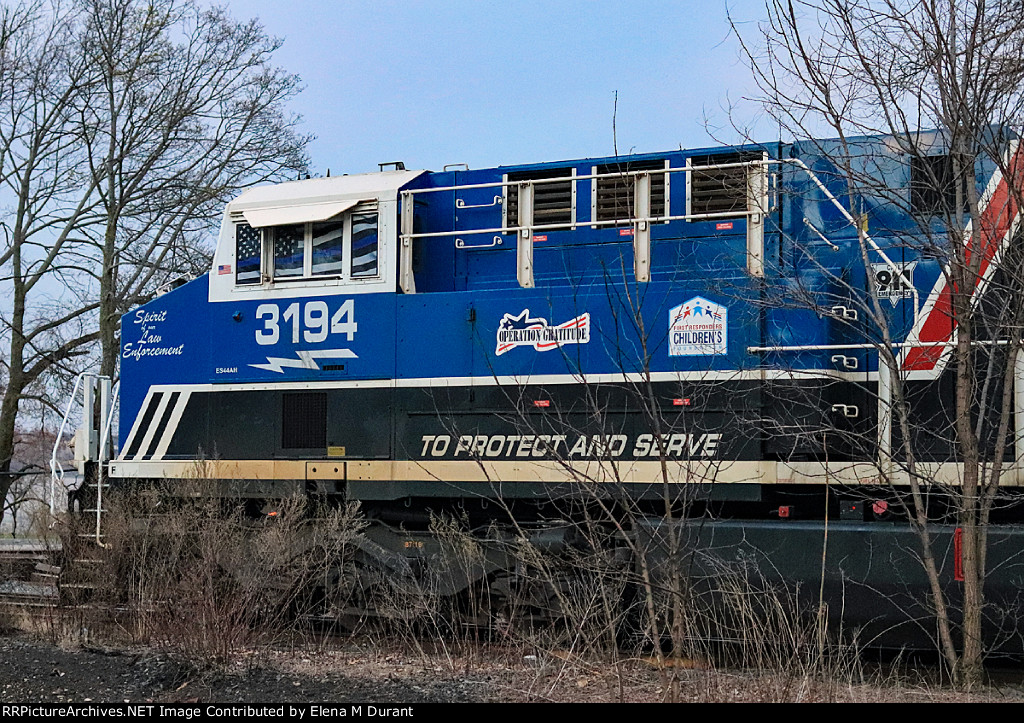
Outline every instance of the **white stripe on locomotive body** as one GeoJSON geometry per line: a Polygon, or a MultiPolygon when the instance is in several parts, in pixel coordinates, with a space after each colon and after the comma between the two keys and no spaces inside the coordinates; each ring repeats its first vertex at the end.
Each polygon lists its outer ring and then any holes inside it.
{"type": "Polygon", "coordinates": [[[165,411],[170,398],[173,392],[167,392],[162,395],[157,405],[156,410],[150,421],[149,427],[145,430],[145,434],[137,453],[136,458],[140,458],[144,457],[149,449],[156,431],[165,411]]]}
{"type": "Polygon", "coordinates": [[[162,459],[177,428],[191,395],[191,390],[181,390],[170,418],[162,434],[158,444],[151,458],[157,460],[162,459]]]}
{"type": "Polygon", "coordinates": [[[144,415],[145,411],[150,405],[153,395],[163,393],[155,386],[151,386],[141,404],[129,433],[121,448],[119,459],[124,459],[127,450],[131,448],[136,437],[140,432],[141,421],[144,415]]]}
{"type": "MultiPolygon", "coordinates": [[[[920,334],[930,316],[934,313],[937,301],[946,288],[949,265],[942,268],[918,315],[905,341],[908,346],[901,351],[898,361],[902,376],[909,380],[934,380],[941,375],[952,353],[952,346],[945,346],[930,369],[904,369],[907,358],[915,347],[909,346],[920,341],[920,334]]],[[[992,260],[985,269],[972,294],[975,303],[983,295],[998,267],[997,261],[1009,244],[1021,222],[1021,208],[1010,221],[1006,235],[1001,239],[992,260]]],[[[1008,181],[997,166],[978,201],[980,215],[984,215],[1001,185],[1008,185],[1008,181]]],[[[1004,164],[1013,169],[1019,162],[1018,153],[1024,153],[1024,147],[1012,140],[1004,157],[1004,164]]],[[[964,239],[973,240],[973,219],[967,222],[964,232],[964,239]]],[[[957,339],[957,327],[954,323],[951,333],[945,341],[955,343],[957,339]]]]}
{"type": "MultiPolygon", "coordinates": [[[[648,375],[633,373],[622,374],[503,376],[447,377],[347,380],[174,384],[158,384],[150,386],[150,393],[179,391],[200,392],[225,391],[281,391],[372,388],[430,388],[504,386],[516,387],[554,385],[583,385],[640,384],[649,379],[653,383],[677,382],[696,383],[706,382],[799,380],[831,379],[836,381],[861,382],[877,380],[877,372],[848,372],[826,369],[744,369],[732,370],[652,372],[648,375]]],[[[144,403],[140,410],[140,417],[145,408],[144,403]]]]}
{"type": "MultiPolygon", "coordinates": [[[[510,483],[533,483],[556,484],[574,482],[615,484],[690,483],[754,484],[775,483],[778,477],[777,463],[773,461],[692,460],[687,462],[673,461],[665,465],[658,461],[546,460],[348,460],[343,457],[317,460],[208,460],[198,469],[194,460],[119,460],[111,465],[110,474],[116,478],[198,478],[232,480],[256,480],[331,479],[367,482],[383,481],[453,483],[481,483],[499,485],[510,483]]],[[[820,471],[816,480],[809,474],[797,481],[820,482],[820,471]]],[[[788,482],[793,475],[792,470],[783,476],[788,482]]]]}

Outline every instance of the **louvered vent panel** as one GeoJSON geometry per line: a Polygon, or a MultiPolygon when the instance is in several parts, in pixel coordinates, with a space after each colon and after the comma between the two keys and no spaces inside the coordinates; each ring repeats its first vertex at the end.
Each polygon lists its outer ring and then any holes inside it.
{"type": "MultiPolygon", "coordinates": [[[[911,209],[913,213],[923,215],[954,214],[957,206],[957,184],[954,180],[954,165],[951,155],[911,157],[911,209]]],[[[970,174],[964,173],[959,180],[963,212],[968,212],[967,185],[970,174]]]]}
{"type": "MultiPolygon", "coordinates": [[[[634,216],[634,195],[635,177],[626,175],[597,178],[596,221],[627,220],[634,216]]],[[[625,174],[631,171],[660,170],[665,168],[665,161],[655,160],[597,166],[597,174],[625,174]]],[[[651,173],[651,216],[665,215],[665,206],[666,198],[664,173],[651,173]]]]}
{"type": "MultiPolygon", "coordinates": [[[[571,224],[573,220],[572,197],[572,180],[567,180],[562,182],[534,184],[534,223],[538,225],[545,224],[571,224]]],[[[508,182],[566,177],[572,176],[572,169],[552,169],[544,171],[533,171],[508,174],[508,182]]],[[[507,226],[512,227],[518,226],[518,186],[508,186],[505,201],[507,226]]]]}
{"type": "Polygon", "coordinates": [[[698,169],[691,172],[689,207],[689,213],[696,214],[729,213],[735,212],[737,216],[745,214],[747,210],[747,175],[750,167],[739,167],[720,169],[698,170],[702,166],[736,163],[760,159],[762,154],[755,152],[739,152],[741,153],[720,154],[690,158],[690,165],[698,169]]]}

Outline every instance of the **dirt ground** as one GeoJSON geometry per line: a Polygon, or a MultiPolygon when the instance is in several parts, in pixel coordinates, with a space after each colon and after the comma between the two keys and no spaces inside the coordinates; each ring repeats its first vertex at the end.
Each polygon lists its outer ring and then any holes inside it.
{"type": "Polygon", "coordinates": [[[566,652],[533,655],[489,645],[474,652],[472,659],[450,656],[441,650],[406,652],[381,652],[380,645],[358,640],[286,650],[263,650],[241,655],[231,664],[200,669],[147,649],[108,649],[85,646],[59,646],[17,633],[0,638],[0,700],[6,703],[120,702],[143,703],[282,703],[395,704],[487,702],[652,702],[670,700],[693,702],[788,701],[894,701],[911,702],[1024,701],[1024,689],[1018,684],[1003,684],[967,694],[920,682],[895,681],[850,683],[816,680],[793,674],[710,670],[683,661],[671,669],[658,669],[643,660],[620,661],[618,665],[571,660],[566,652]]]}
{"type": "Polygon", "coordinates": [[[452,703],[488,700],[483,681],[463,680],[401,670],[374,677],[348,674],[344,667],[314,666],[311,659],[294,653],[251,656],[235,665],[199,670],[160,654],[144,650],[105,650],[85,647],[67,648],[19,637],[0,637],[0,700],[12,703],[51,703],[64,702],[257,703],[305,702],[320,703],[452,703]]]}

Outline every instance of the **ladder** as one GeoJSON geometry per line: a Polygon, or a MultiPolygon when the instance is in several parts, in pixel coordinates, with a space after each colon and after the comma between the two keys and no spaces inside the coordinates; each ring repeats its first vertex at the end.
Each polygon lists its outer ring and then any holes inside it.
{"type": "Polygon", "coordinates": [[[77,376],[55,440],[50,460],[51,480],[48,497],[51,516],[55,520],[58,488],[64,490],[65,494],[78,496],[82,490],[93,493],[84,496],[93,506],[82,509],[81,513],[94,515],[95,523],[92,530],[78,534],[105,548],[102,520],[105,510],[103,506],[103,493],[109,486],[106,477],[109,461],[114,454],[111,430],[119,382],[112,384],[110,377],[84,372],[77,376]],[[79,404],[81,409],[81,425],[73,435],[75,465],[83,482],[74,492],[65,484],[65,471],[58,454],[73,411],[79,404]]]}

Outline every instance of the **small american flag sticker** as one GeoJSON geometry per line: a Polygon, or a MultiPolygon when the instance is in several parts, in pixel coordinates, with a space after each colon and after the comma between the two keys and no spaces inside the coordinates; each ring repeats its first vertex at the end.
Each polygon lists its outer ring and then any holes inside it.
{"type": "Polygon", "coordinates": [[[218,266],[218,275],[230,275],[232,272],[232,266],[229,264],[223,264],[218,266]]]}

